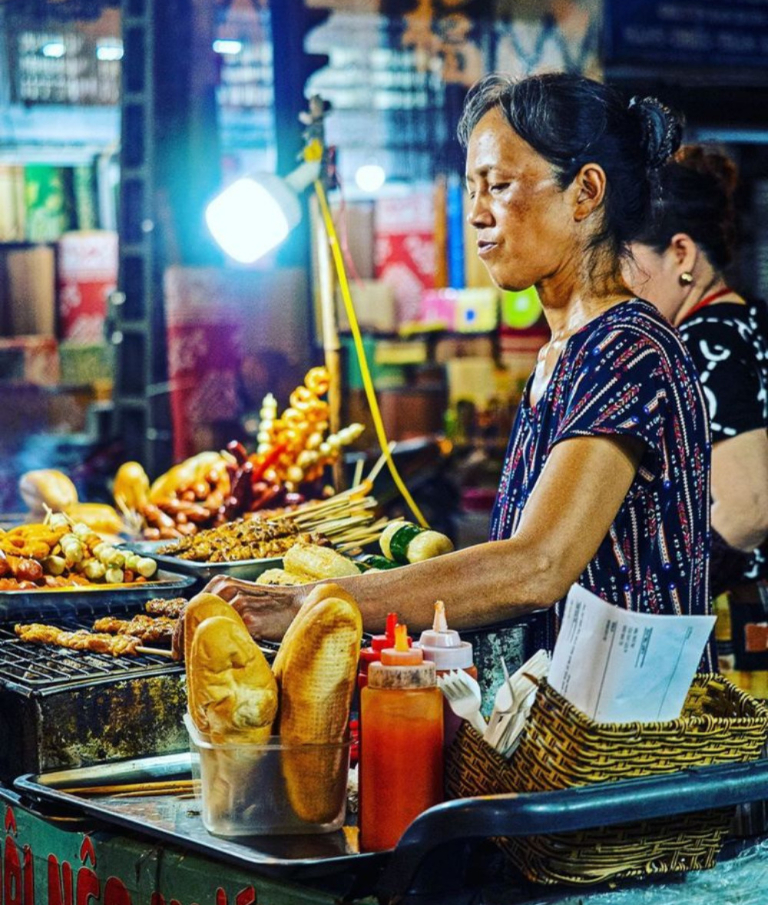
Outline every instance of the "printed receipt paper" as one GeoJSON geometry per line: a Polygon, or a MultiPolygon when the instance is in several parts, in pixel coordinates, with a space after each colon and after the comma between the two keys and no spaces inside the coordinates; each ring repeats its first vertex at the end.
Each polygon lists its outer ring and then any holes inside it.
{"type": "Polygon", "coordinates": [[[615,723],[663,721],[678,718],[715,621],[715,616],[679,616],[639,614],[611,605],[578,585],[574,585],[567,598],[562,622],[553,654],[548,677],[549,684],[582,712],[598,723],[615,723]]]}

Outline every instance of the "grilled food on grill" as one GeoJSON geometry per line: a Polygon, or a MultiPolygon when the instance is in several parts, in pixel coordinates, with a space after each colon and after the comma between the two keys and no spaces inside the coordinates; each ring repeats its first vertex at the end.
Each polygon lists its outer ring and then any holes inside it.
{"type": "Polygon", "coordinates": [[[146,602],[145,609],[148,614],[159,616],[165,616],[174,619],[180,618],[187,604],[187,600],[183,598],[164,599],[162,598],[153,598],[146,602]]]}
{"type": "Polygon", "coordinates": [[[126,635],[95,634],[86,630],[67,631],[50,625],[34,623],[30,624],[18,624],[13,628],[20,640],[29,643],[50,644],[75,650],[83,650],[115,656],[126,655],[136,655],[142,643],[141,639],[126,635]]]}
{"type": "Polygon", "coordinates": [[[198,562],[231,562],[249,559],[260,559],[280,556],[298,542],[322,544],[325,540],[315,535],[300,534],[293,521],[286,519],[241,519],[197,534],[159,548],[158,553],[198,562]]]}
{"type": "Polygon", "coordinates": [[[97,584],[118,584],[143,582],[153,577],[157,571],[157,564],[153,559],[115,548],[84,522],[76,521],[62,513],[55,513],[44,522],[18,526],[7,531],[0,530],[0,591],[31,590],[64,587],[76,587],[97,584]]]}
{"type": "Polygon", "coordinates": [[[172,639],[177,620],[164,616],[155,617],[144,614],[138,614],[129,620],[121,619],[109,616],[96,620],[93,626],[94,632],[105,633],[116,635],[128,635],[138,638],[145,644],[168,642],[172,639]]]}

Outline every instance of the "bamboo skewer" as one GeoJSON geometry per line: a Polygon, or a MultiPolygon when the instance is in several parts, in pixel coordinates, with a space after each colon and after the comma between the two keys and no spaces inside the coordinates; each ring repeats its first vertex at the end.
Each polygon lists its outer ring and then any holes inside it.
{"type": "Polygon", "coordinates": [[[170,650],[140,646],[136,646],[136,653],[158,656],[170,659],[174,659],[173,654],[170,650]]]}
{"type": "Polygon", "coordinates": [[[190,779],[181,780],[161,780],[136,783],[115,784],[96,786],[67,787],[60,790],[69,794],[86,795],[103,795],[108,796],[119,795],[124,797],[128,795],[150,795],[188,793],[194,791],[194,780],[190,779]]]}
{"type": "MultiPolygon", "coordinates": [[[[385,452],[382,453],[377,461],[374,465],[366,480],[372,484],[386,463],[387,456],[385,452]]],[[[388,448],[390,454],[393,452],[397,444],[396,441],[389,441],[388,448]]]]}
{"type": "Polygon", "coordinates": [[[187,791],[170,789],[152,790],[144,792],[138,791],[133,792],[117,793],[110,797],[123,799],[145,797],[170,796],[172,795],[180,799],[191,799],[197,797],[193,789],[187,791]]]}

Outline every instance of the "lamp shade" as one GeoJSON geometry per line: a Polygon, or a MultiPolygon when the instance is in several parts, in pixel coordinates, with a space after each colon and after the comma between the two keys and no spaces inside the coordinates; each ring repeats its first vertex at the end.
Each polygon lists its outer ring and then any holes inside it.
{"type": "Polygon", "coordinates": [[[318,162],[304,162],[284,179],[272,174],[261,174],[242,177],[223,190],[207,207],[205,216],[207,225],[213,237],[226,254],[241,263],[252,263],[279,245],[300,221],[302,212],[297,195],[318,176],[320,166],[318,162]]]}

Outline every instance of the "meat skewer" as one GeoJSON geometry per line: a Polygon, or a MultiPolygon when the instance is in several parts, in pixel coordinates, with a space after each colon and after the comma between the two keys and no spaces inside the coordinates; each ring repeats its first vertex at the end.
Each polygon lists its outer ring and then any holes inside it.
{"type": "Polygon", "coordinates": [[[178,620],[163,616],[154,617],[146,614],[137,614],[130,620],[120,619],[109,616],[96,620],[93,626],[94,632],[116,635],[128,635],[139,638],[141,642],[151,644],[171,641],[176,624],[178,620]]]}
{"type": "Polygon", "coordinates": [[[113,635],[102,633],[93,633],[86,630],[67,631],[50,625],[34,623],[30,624],[18,624],[13,628],[20,640],[28,643],[49,644],[75,650],[83,650],[115,656],[126,655],[135,655],[140,653],[141,639],[127,635],[113,635]]]}
{"type": "Polygon", "coordinates": [[[164,599],[162,598],[154,598],[146,602],[145,606],[145,610],[148,614],[158,616],[164,616],[174,619],[180,618],[187,603],[187,599],[181,598],[164,599]]]}

